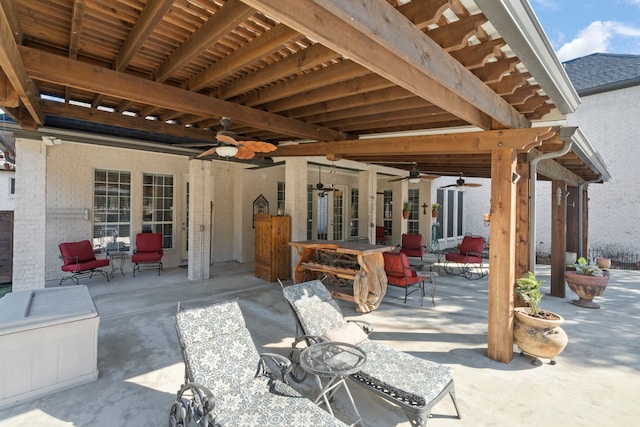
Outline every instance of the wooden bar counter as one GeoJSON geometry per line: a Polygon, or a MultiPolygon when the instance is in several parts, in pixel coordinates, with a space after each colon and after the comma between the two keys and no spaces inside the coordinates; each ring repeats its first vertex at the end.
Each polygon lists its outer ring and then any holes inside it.
{"type": "Polygon", "coordinates": [[[377,309],[386,293],[387,280],[384,268],[383,252],[394,250],[393,246],[372,245],[367,242],[313,240],[288,243],[297,250],[299,258],[294,268],[294,279],[296,283],[327,277],[324,283],[333,297],[355,302],[357,311],[364,313],[377,309]]]}

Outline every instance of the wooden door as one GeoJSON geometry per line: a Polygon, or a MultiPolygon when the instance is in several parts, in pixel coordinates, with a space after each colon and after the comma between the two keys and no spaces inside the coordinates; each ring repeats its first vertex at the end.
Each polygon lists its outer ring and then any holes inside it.
{"type": "Polygon", "coordinates": [[[10,283],[12,280],[12,262],[13,240],[13,227],[14,211],[0,211],[0,283],[10,283]]]}

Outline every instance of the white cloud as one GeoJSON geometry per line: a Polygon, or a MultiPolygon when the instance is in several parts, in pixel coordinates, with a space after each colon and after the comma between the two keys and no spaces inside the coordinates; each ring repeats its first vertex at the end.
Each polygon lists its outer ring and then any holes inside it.
{"type": "Polygon", "coordinates": [[[594,21],[587,27],[580,31],[577,37],[561,46],[557,51],[557,55],[561,62],[598,52],[603,53],[608,52],[613,39],[622,38],[635,38],[640,40],[640,29],[617,22],[611,21],[594,21]]]}

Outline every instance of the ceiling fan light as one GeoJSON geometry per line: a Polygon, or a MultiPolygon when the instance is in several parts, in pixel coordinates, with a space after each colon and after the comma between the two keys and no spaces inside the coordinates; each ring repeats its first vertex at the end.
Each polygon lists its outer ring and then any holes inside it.
{"type": "Polygon", "coordinates": [[[417,178],[409,178],[409,183],[416,184],[421,182],[421,178],[419,177],[417,178]]]}
{"type": "Polygon", "coordinates": [[[235,156],[238,152],[238,148],[234,146],[220,146],[216,148],[216,154],[217,154],[222,157],[231,157],[235,156]]]}

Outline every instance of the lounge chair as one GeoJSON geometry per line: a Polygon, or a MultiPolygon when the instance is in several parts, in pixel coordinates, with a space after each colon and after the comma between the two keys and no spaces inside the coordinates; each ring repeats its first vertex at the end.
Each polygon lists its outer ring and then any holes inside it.
{"type": "Polygon", "coordinates": [[[456,270],[458,274],[468,279],[472,279],[474,274],[479,278],[483,277],[487,274],[487,270],[483,266],[483,251],[485,244],[485,239],[481,236],[465,236],[460,244],[455,248],[454,252],[445,253],[445,264],[444,268],[446,273],[453,274],[456,270]]]}
{"type": "MultiPolygon", "coordinates": [[[[357,345],[366,352],[367,360],[360,371],[349,377],[358,384],[365,387],[384,399],[399,406],[408,418],[412,426],[425,426],[433,406],[448,394],[452,399],[458,419],[461,416],[457,406],[452,368],[416,357],[369,339],[366,333],[345,320],[338,305],[331,297],[324,285],[318,280],[283,287],[283,292],[297,319],[297,326],[304,335],[295,339],[294,346],[303,341],[310,343],[326,340],[345,342],[357,345]]],[[[291,354],[296,355],[293,348],[291,354]]]]}
{"type": "Polygon", "coordinates": [[[65,242],[58,244],[63,262],[61,269],[64,272],[72,273],[72,276],[65,276],[59,281],[60,286],[65,280],[70,279],[77,285],[79,285],[79,278],[87,276],[90,278],[95,274],[102,274],[109,282],[109,274],[100,268],[105,267],[110,265],[109,259],[96,259],[90,240],[84,240],[76,242],[65,242]]]}
{"type": "Polygon", "coordinates": [[[237,301],[229,301],[205,307],[179,310],[174,320],[185,364],[185,383],[178,392],[176,399],[171,406],[169,416],[170,425],[184,427],[194,424],[203,427],[244,426],[310,426],[345,427],[343,423],[286,384],[284,378],[290,367],[289,359],[277,354],[259,354],[245,325],[243,316],[237,301]],[[264,359],[271,360],[281,371],[282,381],[269,371],[264,359]]]}

